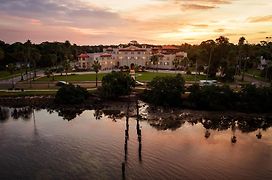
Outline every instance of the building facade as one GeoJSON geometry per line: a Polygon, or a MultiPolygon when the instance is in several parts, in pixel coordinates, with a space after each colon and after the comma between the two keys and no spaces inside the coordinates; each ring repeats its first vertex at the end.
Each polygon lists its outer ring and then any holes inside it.
{"type": "Polygon", "coordinates": [[[128,66],[126,67],[139,66],[149,68],[170,69],[174,69],[173,60],[178,57],[182,60],[187,57],[187,53],[180,50],[174,46],[149,47],[139,45],[135,42],[133,42],[133,46],[131,42],[126,48],[121,46],[114,48],[111,47],[103,49],[103,52],[99,53],[86,53],[78,55],[78,61],[76,65],[78,69],[87,70],[92,69],[92,65],[94,61],[98,61],[101,65],[101,70],[108,70],[128,66]],[[150,57],[153,55],[157,55],[159,58],[158,64],[152,64],[150,61],[150,57]]]}

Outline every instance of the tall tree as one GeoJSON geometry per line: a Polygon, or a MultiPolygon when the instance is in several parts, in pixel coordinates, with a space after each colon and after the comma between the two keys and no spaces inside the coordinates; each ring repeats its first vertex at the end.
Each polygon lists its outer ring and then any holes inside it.
{"type": "Polygon", "coordinates": [[[93,65],[92,66],[92,67],[96,74],[96,86],[97,88],[98,74],[98,73],[101,68],[101,66],[99,62],[98,61],[94,61],[93,65]]]}
{"type": "Polygon", "coordinates": [[[172,62],[173,66],[174,64],[175,70],[175,72],[180,64],[180,58],[176,56],[172,62]]]}
{"type": "Polygon", "coordinates": [[[206,40],[208,41],[204,41],[200,44],[200,48],[204,49],[200,52],[202,53],[202,57],[204,56],[208,57],[208,63],[207,74],[207,79],[208,77],[208,76],[213,77],[215,77],[217,69],[215,68],[217,67],[211,67],[213,56],[214,58],[213,54],[214,48],[216,44],[215,43],[213,40],[206,40]]]}
{"type": "Polygon", "coordinates": [[[14,83],[14,78],[13,74],[14,74],[16,68],[14,64],[11,63],[7,65],[7,71],[11,74],[12,84],[12,88],[13,90],[15,86],[14,83]]]}
{"type": "Polygon", "coordinates": [[[65,72],[66,76],[66,82],[68,82],[68,72],[69,72],[71,68],[69,59],[65,60],[63,64],[63,68],[65,72]]]}
{"type": "Polygon", "coordinates": [[[154,66],[155,64],[157,68],[156,69],[158,73],[158,68],[159,56],[157,55],[153,55],[150,57],[150,61],[154,66]]]}
{"type": "Polygon", "coordinates": [[[46,69],[44,72],[45,76],[47,77],[48,83],[48,89],[50,85],[50,76],[52,75],[52,71],[50,69],[46,69]]]}
{"type": "MultiPolygon", "coordinates": [[[[57,61],[57,55],[55,54],[50,54],[49,56],[51,64],[52,64],[52,69],[54,69],[56,65],[57,61]]],[[[52,70],[52,80],[54,80],[54,74],[52,70]]]]}
{"type": "Polygon", "coordinates": [[[37,62],[41,59],[41,55],[37,49],[33,49],[31,55],[31,61],[34,71],[34,73],[33,80],[36,76],[36,72],[37,62]]]}

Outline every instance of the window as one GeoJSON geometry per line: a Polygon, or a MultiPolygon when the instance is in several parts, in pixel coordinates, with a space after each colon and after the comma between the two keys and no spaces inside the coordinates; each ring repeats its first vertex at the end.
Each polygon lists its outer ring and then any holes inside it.
{"type": "Polygon", "coordinates": [[[139,54],[141,54],[140,50],[138,53],[139,54]]]}
{"type": "Polygon", "coordinates": [[[134,52],[131,52],[131,54],[134,54],[134,52]]]}

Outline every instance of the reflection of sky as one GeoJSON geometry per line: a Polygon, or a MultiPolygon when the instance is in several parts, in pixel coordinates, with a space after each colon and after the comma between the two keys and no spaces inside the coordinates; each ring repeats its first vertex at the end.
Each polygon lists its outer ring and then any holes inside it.
{"type": "MultiPolygon", "coordinates": [[[[0,168],[7,171],[0,171],[0,178],[10,174],[8,172],[22,173],[40,176],[46,172],[50,175],[65,178],[75,175],[78,177],[86,177],[96,179],[102,178],[111,179],[120,179],[121,175],[121,164],[124,160],[125,124],[125,118],[119,119],[115,122],[104,116],[101,120],[97,120],[93,117],[94,111],[85,111],[75,119],[71,121],[64,120],[55,113],[49,114],[44,110],[35,112],[36,122],[36,131],[38,131],[38,135],[34,134],[34,127],[33,118],[26,122],[21,119],[15,120],[10,120],[4,123],[0,124],[1,133],[0,140],[0,168]],[[30,169],[25,171],[20,171],[22,167],[30,169]]],[[[128,157],[126,175],[132,179],[150,179],[151,177],[155,179],[226,179],[270,179],[272,176],[272,158],[271,154],[272,146],[272,137],[271,128],[264,132],[262,139],[258,140],[256,137],[257,132],[247,133],[241,133],[238,129],[235,133],[237,140],[236,144],[231,143],[232,130],[220,131],[216,131],[210,130],[211,136],[207,139],[204,137],[205,131],[201,124],[193,125],[186,123],[180,128],[174,131],[169,130],[163,131],[159,131],[144,121],[139,122],[142,129],[142,164],[138,160],[138,145],[136,129],[136,120],[130,117],[129,124],[128,157]]]]}
{"type": "Polygon", "coordinates": [[[209,39],[214,39],[222,35],[229,37],[232,42],[237,43],[240,36],[245,36],[250,43],[258,42],[271,35],[272,27],[272,18],[271,14],[272,2],[263,0],[256,2],[256,0],[159,0],[83,0],[58,0],[54,1],[48,0],[0,0],[0,39],[10,42],[19,41],[25,41],[30,38],[33,42],[52,41],[60,41],[69,40],[73,43],[84,44],[113,44],[126,43],[133,39],[146,43],[166,44],[197,43],[209,39]]]}

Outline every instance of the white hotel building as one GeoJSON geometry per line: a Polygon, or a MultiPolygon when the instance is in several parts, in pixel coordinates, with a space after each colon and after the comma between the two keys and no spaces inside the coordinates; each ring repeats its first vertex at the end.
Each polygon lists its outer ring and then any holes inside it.
{"type": "Polygon", "coordinates": [[[182,58],[187,57],[187,53],[181,51],[177,48],[173,46],[167,46],[146,48],[145,46],[133,45],[130,44],[129,47],[105,48],[102,53],[90,53],[80,54],[78,57],[78,61],[76,65],[78,69],[88,70],[91,69],[92,65],[94,61],[98,61],[101,65],[101,70],[108,70],[126,66],[131,67],[132,65],[145,67],[148,68],[153,68],[158,66],[153,64],[149,62],[152,55],[159,55],[158,69],[174,69],[172,62],[177,56],[182,58]]]}

